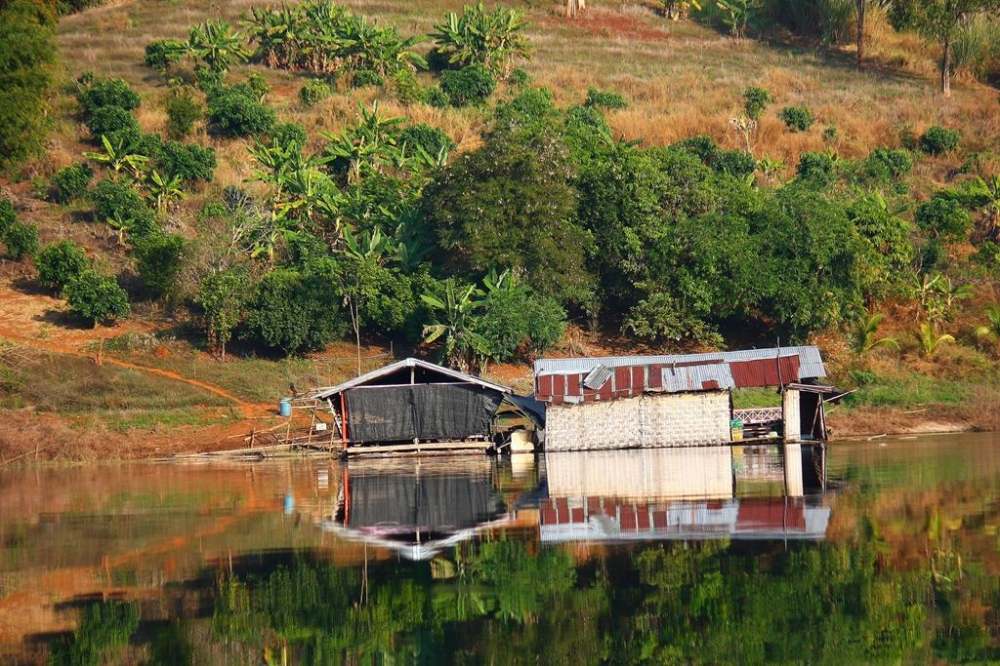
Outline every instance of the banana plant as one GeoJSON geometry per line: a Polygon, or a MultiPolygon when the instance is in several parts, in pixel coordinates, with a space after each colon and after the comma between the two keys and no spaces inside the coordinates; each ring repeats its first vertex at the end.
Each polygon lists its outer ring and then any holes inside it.
{"type": "Polygon", "coordinates": [[[158,212],[162,213],[167,210],[171,202],[180,199],[185,199],[188,195],[180,188],[183,182],[181,177],[175,174],[168,176],[161,175],[157,170],[153,169],[149,176],[146,187],[150,195],[154,200],[158,212]]]}
{"type": "Polygon", "coordinates": [[[926,357],[933,357],[943,343],[955,343],[955,338],[949,334],[938,334],[933,323],[929,322],[925,322],[920,325],[918,335],[918,339],[921,345],[921,349],[926,357]]]}
{"type": "Polygon", "coordinates": [[[450,63],[463,67],[473,64],[482,64],[499,77],[504,78],[509,74],[512,60],[517,57],[527,58],[530,54],[529,42],[522,32],[529,25],[520,12],[496,6],[492,13],[488,13],[481,2],[472,6],[465,6],[460,17],[454,11],[446,14],[443,22],[435,26],[436,32],[429,36],[435,40],[437,52],[448,57],[450,63]]]}
{"type": "Polygon", "coordinates": [[[145,165],[149,161],[149,157],[136,153],[131,153],[121,138],[113,144],[106,136],[102,134],[101,139],[105,151],[101,153],[93,152],[85,152],[84,156],[96,162],[106,164],[117,175],[123,172],[128,173],[134,180],[139,180],[145,165]]]}
{"type": "Polygon", "coordinates": [[[475,356],[488,357],[491,353],[488,341],[475,330],[477,319],[476,311],[481,308],[484,292],[474,285],[463,287],[456,284],[454,278],[448,278],[443,285],[443,294],[426,293],[420,297],[435,313],[435,322],[425,326],[423,330],[424,344],[433,344],[441,339],[440,358],[450,366],[463,372],[468,372],[475,356]]]}
{"type": "Polygon", "coordinates": [[[209,69],[216,72],[227,72],[232,65],[247,61],[250,54],[246,48],[242,34],[238,31],[234,31],[229,24],[221,21],[207,21],[202,24],[194,26],[190,30],[188,42],[188,50],[191,55],[204,62],[209,69]]]}

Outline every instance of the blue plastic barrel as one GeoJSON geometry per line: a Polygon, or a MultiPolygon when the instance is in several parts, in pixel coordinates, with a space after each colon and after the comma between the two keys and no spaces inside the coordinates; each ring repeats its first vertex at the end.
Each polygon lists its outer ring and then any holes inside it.
{"type": "Polygon", "coordinates": [[[281,398],[279,402],[279,412],[280,416],[285,417],[290,417],[292,409],[291,405],[292,399],[290,398],[281,398]]]}

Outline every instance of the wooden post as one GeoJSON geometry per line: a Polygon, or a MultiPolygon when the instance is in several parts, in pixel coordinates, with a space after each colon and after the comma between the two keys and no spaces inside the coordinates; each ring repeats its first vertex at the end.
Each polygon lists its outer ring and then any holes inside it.
{"type": "Polygon", "coordinates": [[[347,420],[346,401],[344,392],[341,392],[341,433],[343,444],[343,450],[346,451],[348,447],[347,420]]]}

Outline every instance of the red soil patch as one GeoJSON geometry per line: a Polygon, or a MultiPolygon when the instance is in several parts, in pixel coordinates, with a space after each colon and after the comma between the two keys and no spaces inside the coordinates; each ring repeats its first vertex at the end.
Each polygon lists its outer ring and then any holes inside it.
{"type": "Polygon", "coordinates": [[[549,17],[539,21],[540,25],[555,27],[573,27],[580,31],[609,38],[632,39],[642,41],[664,41],[673,37],[670,33],[662,29],[651,27],[640,18],[621,15],[604,9],[596,8],[590,8],[571,20],[560,16],[549,17]]]}

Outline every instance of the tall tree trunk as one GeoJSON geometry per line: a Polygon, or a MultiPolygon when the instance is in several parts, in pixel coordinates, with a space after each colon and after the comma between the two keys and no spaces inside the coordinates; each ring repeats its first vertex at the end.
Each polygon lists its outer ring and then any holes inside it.
{"type": "Polygon", "coordinates": [[[866,10],[868,0],[856,0],[857,26],[856,36],[857,52],[857,66],[859,70],[863,68],[863,59],[865,31],[866,10]]]}
{"type": "Polygon", "coordinates": [[[950,98],[950,78],[951,56],[951,41],[950,36],[945,38],[943,45],[943,50],[941,70],[941,77],[942,93],[945,98],[950,98]]]}

